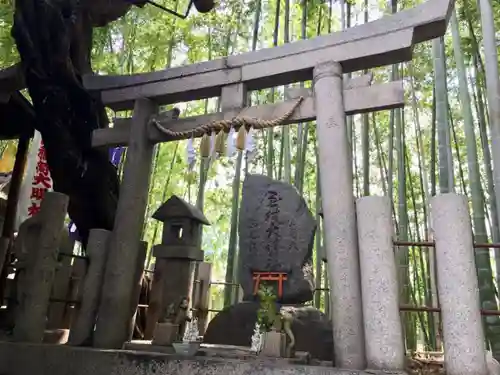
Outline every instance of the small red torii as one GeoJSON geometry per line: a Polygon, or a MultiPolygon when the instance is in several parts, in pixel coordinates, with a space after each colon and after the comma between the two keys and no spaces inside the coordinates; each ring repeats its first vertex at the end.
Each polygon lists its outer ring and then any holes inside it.
{"type": "Polygon", "coordinates": [[[256,295],[259,289],[261,281],[278,281],[278,298],[281,298],[283,294],[283,281],[287,280],[287,273],[283,272],[253,272],[254,288],[254,295],[256,295]]]}

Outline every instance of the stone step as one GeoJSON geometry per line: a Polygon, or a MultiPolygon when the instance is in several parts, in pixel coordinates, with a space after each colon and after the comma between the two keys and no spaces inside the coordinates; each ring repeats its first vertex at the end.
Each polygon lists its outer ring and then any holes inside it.
{"type": "Polygon", "coordinates": [[[264,359],[244,360],[198,357],[190,358],[174,355],[128,350],[102,350],[90,348],[77,348],[64,345],[28,344],[0,342],[0,374],[19,375],[47,374],[56,375],[174,375],[184,374],[195,375],[345,375],[372,375],[381,374],[404,375],[404,372],[386,372],[345,370],[322,366],[295,365],[278,363],[264,359]]]}

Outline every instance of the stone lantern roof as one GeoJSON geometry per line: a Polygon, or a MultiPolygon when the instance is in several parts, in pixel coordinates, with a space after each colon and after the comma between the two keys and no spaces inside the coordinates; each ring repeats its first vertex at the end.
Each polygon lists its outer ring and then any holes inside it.
{"type": "Polygon", "coordinates": [[[152,216],[153,218],[162,222],[165,222],[171,219],[178,218],[188,218],[196,221],[206,225],[210,225],[210,223],[204,215],[201,210],[175,195],[172,196],[172,197],[160,206],[152,216]]]}

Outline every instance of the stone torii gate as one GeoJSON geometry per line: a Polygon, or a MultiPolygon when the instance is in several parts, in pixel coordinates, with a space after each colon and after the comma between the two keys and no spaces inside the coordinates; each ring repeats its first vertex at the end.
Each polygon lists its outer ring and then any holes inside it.
{"type": "MultiPolygon", "coordinates": [[[[93,147],[127,145],[128,149],[114,227],[109,242],[107,263],[96,331],[100,331],[98,347],[121,348],[126,339],[129,310],[125,307],[132,303],[133,272],[140,250],[140,240],[146,207],[154,145],[189,137],[167,135],[158,130],[152,119],[174,132],[193,131],[201,125],[217,120],[230,120],[236,117],[252,117],[264,120],[274,120],[287,112],[297,103],[296,99],[274,104],[246,107],[248,91],[278,86],[313,79],[313,89],[292,90],[291,96],[302,96],[303,100],[282,125],[308,121],[316,119],[318,135],[325,232],[325,244],[330,280],[336,366],[343,368],[363,369],[365,365],[365,350],[360,285],[360,276],[352,172],[352,159],[345,123],[345,115],[402,107],[404,103],[403,81],[371,85],[371,78],[365,76],[343,83],[342,74],[411,60],[413,45],[444,35],[454,0],[429,0],[424,4],[369,23],[321,37],[197,64],[150,73],[127,76],[88,76],[83,79],[87,89],[100,92],[104,104],[116,110],[134,109],[132,118],[118,120],[113,128],[94,130],[93,147]],[[172,120],[171,114],[157,114],[158,105],[216,97],[221,97],[221,112],[172,120]]],[[[193,136],[203,135],[198,130],[193,136]]]]}

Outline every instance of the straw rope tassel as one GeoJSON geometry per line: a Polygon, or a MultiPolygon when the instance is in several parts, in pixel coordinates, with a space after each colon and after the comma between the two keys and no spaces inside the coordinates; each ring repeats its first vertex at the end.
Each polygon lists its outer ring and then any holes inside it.
{"type": "Polygon", "coordinates": [[[236,148],[241,151],[244,151],[246,142],[247,131],[244,125],[240,127],[237,134],[236,143],[236,148]]]}
{"type": "Polygon", "coordinates": [[[210,137],[206,132],[201,139],[200,148],[200,156],[204,158],[210,156],[210,137]]]}
{"type": "Polygon", "coordinates": [[[225,141],[227,137],[225,132],[222,130],[216,135],[215,144],[215,152],[220,155],[224,154],[225,152],[225,141]]]}

